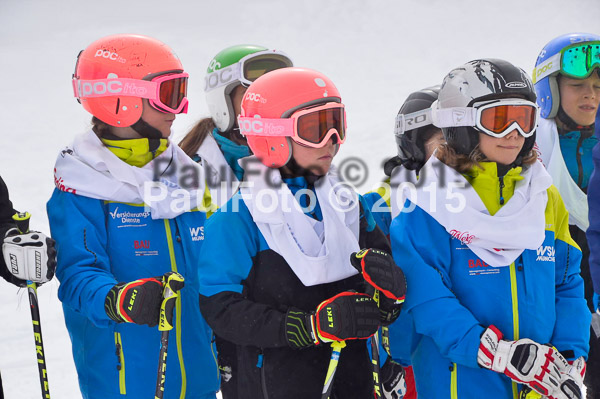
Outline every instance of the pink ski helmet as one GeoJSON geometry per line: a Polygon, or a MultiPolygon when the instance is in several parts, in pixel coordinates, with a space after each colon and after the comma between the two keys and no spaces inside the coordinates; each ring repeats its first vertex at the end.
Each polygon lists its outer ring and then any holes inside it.
{"type": "Polygon", "coordinates": [[[166,44],[147,36],[131,34],[119,34],[102,38],[94,42],[79,54],[73,77],[73,86],[75,95],[84,108],[99,119],[112,126],[125,127],[133,125],[142,117],[142,98],[147,98],[153,108],[166,113],[187,113],[187,100],[186,96],[188,75],[183,72],[183,67],[177,56],[166,44]]]}
{"type": "Polygon", "coordinates": [[[272,71],[258,78],[248,88],[241,103],[241,113],[238,121],[241,133],[246,136],[249,147],[262,163],[271,168],[278,168],[287,164],[292,155],[291,140],[310,147],[323,147],[332,135],[338,144],[344,143],[346,125],[344,108],[339,92],[331,80],[320,72],[304,68],[290,67],[272,71]],[[305,131],[310,130],[310,134],[302,134],[303,126],[305,131]]]}

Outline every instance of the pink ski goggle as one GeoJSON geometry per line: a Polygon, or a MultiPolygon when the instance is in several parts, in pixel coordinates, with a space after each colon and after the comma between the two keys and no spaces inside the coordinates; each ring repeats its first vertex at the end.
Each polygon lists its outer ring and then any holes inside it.
{"type": "Polygon", "coordinates": [[[187,113],[188,101],[186,97],[187,93],[187,84],[189,75],[186,73],[176,73],[160,75],[148,81],[144,80],[125,78],[115,78],[88,80],[73,78],[73,82],[74,96],[80,99],[115,96],[126,96],[144,98],[148,99],[151,106],[161,112],[177,114],[182,113],[187,113]]]}
{"type": "Polygon", "coordinates": [[[274,118],[246,117],[238,116],[238,124],[242,135],[268,136],[284,136],[291,137],[296,143],[315,148],[324,147],[331,137],[335,134],[338,144],[344,143],[346,136],[345,132],[346,128],[345,107],[340,103],[332,102],[319,106],[302,109],[293,113],[289,118],[274,118]]]}

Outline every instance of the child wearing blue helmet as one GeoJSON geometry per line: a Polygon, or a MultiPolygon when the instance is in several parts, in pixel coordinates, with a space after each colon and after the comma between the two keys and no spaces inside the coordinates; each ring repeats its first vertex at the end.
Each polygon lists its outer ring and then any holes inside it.
{"type": "MultiPolygon", "coordinates": [[[[600,100],[600,35],[584,33],[571,33],[557,37],[548,43],[539,54],[533,76],[542,118],[538,129],[537,142],[540,158],[550,174],[564,201],[569,214],[570,234],[582,250],[581,274],[585,282],[585,296],[592,311],[598,311],[598,295],[600,289],[600,195],[598,191],[600,174],[591,179],[594,169],[592,150],[598,141],[596,122],[600,100]],[[588,220],[588,193],[590,214],[588,220]],[[586,238],[586,229],[589,242],[586,238]]],[[[600,379],[592,377],[600,374],[600,346],[597,338],[592,332],[588,361],[586,382],[588,398],[600,398],[600,379]]]]}

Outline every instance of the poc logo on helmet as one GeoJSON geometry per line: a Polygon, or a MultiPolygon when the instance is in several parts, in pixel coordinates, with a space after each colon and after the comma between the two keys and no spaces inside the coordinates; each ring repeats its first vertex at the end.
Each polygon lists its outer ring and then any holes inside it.
{"type": "Polygon", "coordinates": [[[542,68],[536,68],[535,71],[535,76],[533,76],[537,79],[538,78],[546,72],[552,69],[553,62],[549,62],[541,67],[542,68]]]}
{"type": "Polygon", "coordinates": [[[257,102],[263,103],[263,104],[267,102],[267,100],[261,97],[261,95],[257,93],[251,92],[247,92],[244,97],[244,100],[252,101],[257,102]]]}
{"type": "Polygon", "coordinates": [[[122,63],[125,63],[126,61],[127,60],[120,56],[115,52],[111,52],[107,50],[98,49],[95,54],[94,57],[100,57],[115,61],[122,63]]]}
{"type": "Polygon", "coordinates": [[[214,72],[216,69],[221,67],[221,63],[217,61],[217,60],[213,58],[210,62],[208,69],[212,71],[210,72],[214,72]]]}

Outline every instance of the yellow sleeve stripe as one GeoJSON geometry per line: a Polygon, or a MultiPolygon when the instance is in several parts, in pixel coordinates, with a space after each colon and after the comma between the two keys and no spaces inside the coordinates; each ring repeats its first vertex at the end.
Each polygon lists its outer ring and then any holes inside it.
{"type": "Polygon", "coordinates": [[[580,249],[576,242],[571,238],[569,230],[569,216],[562,199],[556,187],[553,185],[547,190],[548,196],[548,201],[545,213],[546,225],[546,230],[554,231],[555,235],[555,240],[560,240],[565,242],[569,245],[574,247],[580,249]]]}

